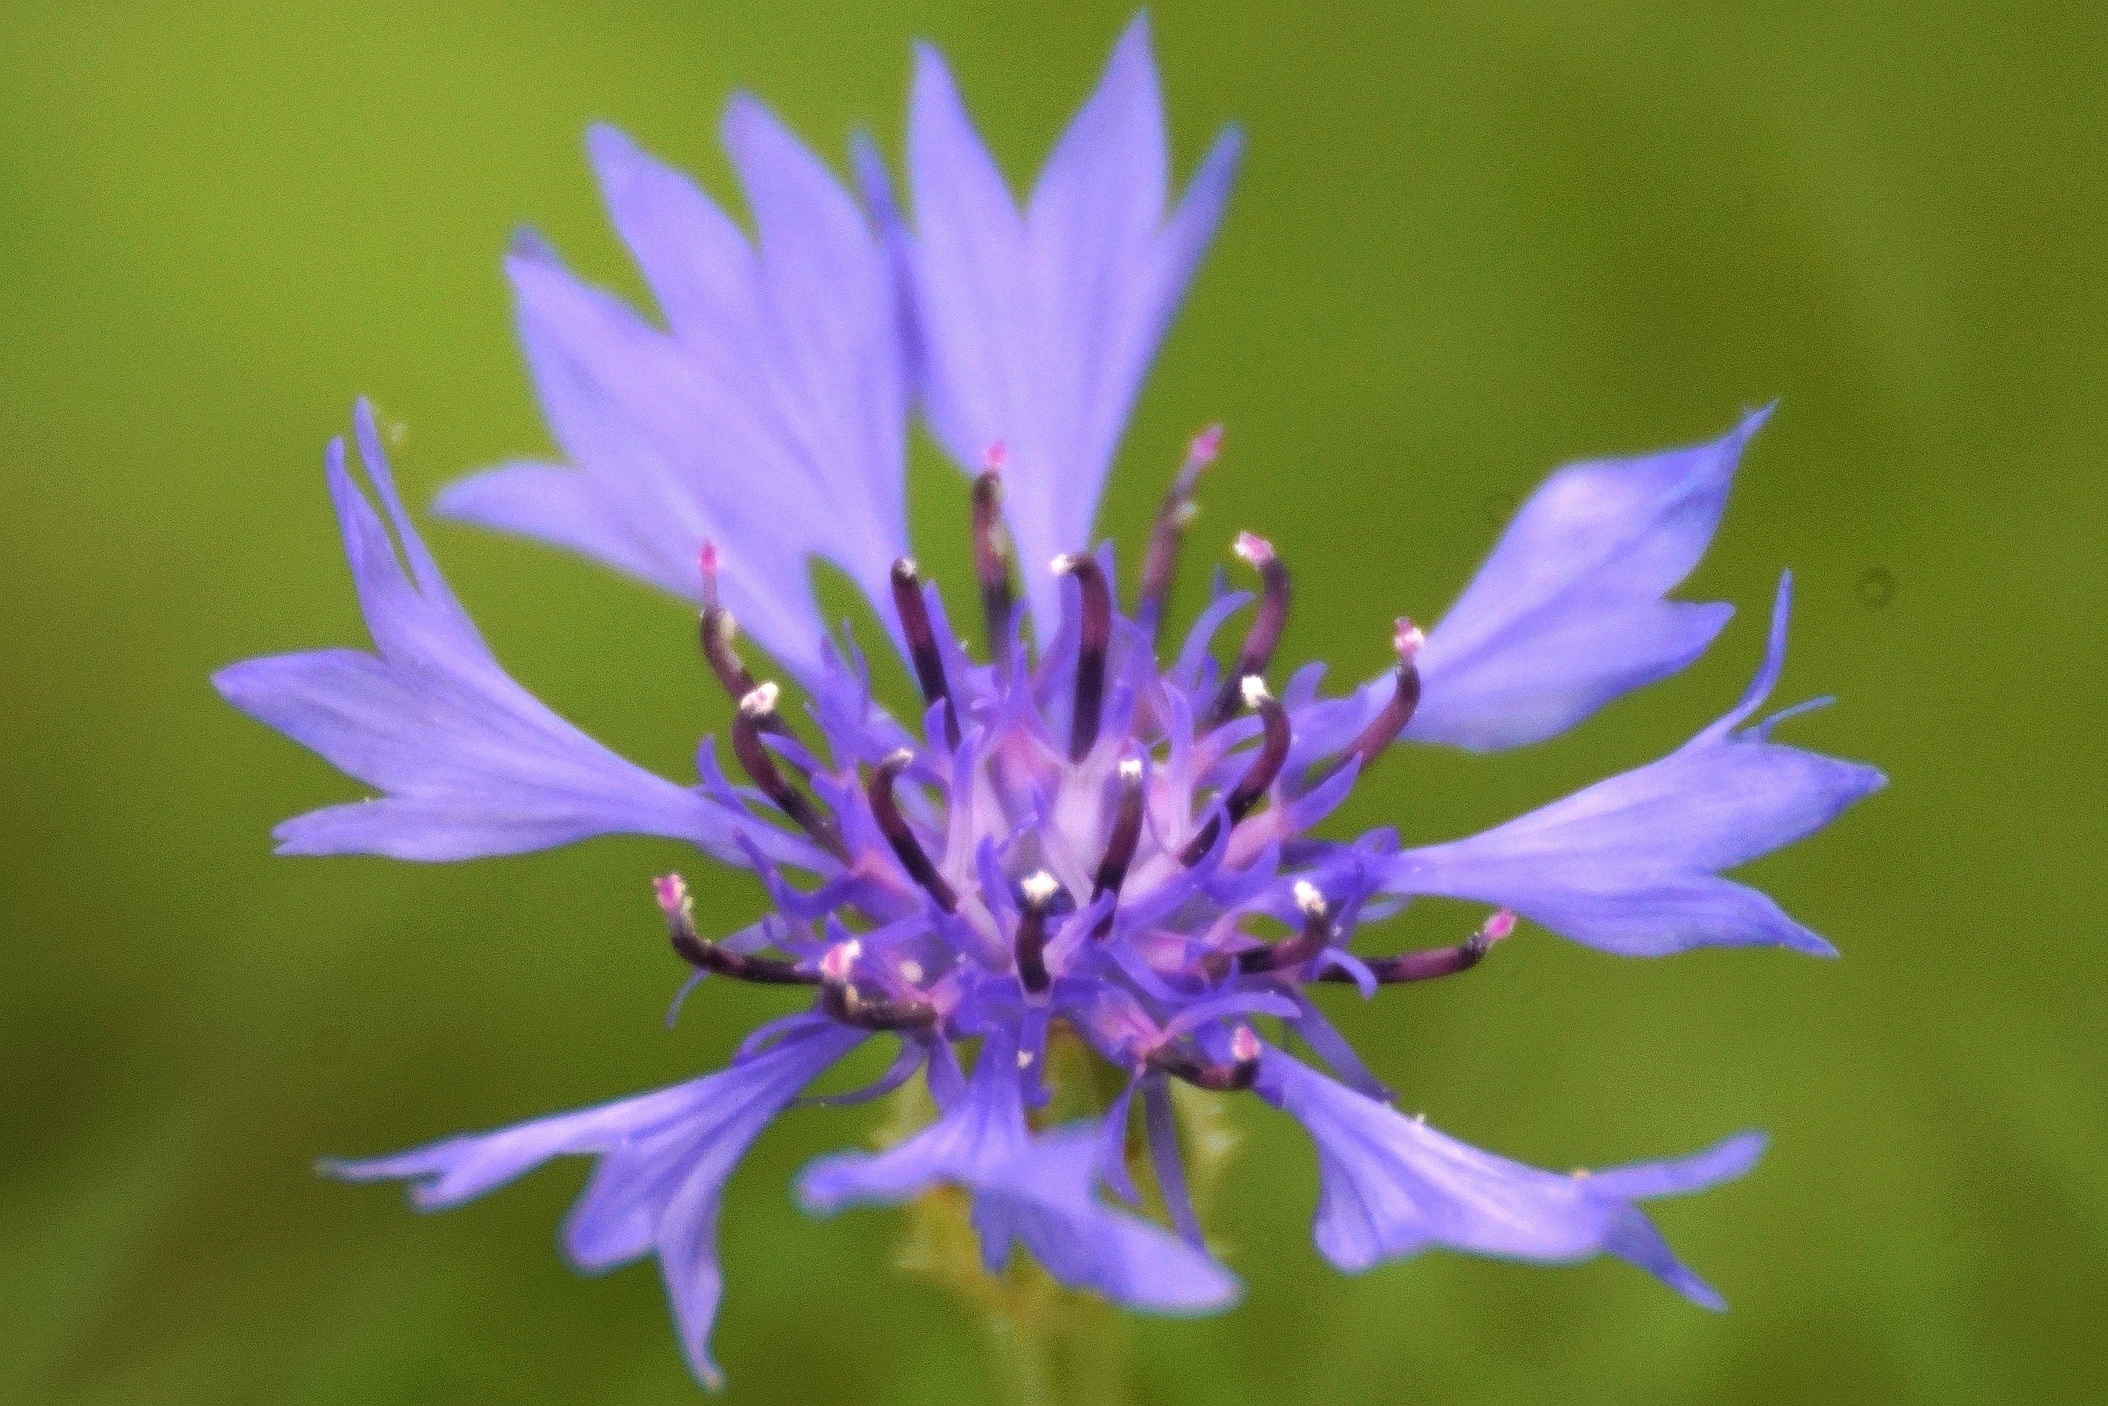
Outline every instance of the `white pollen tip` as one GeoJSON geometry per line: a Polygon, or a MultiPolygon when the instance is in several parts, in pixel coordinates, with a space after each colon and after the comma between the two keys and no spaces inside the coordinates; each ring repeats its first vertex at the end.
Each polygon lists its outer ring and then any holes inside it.
{"type": "Polygon", "coordinates": [[[896,577],[912,580],[919,575],[919,566],[915,559],[909,556],[902,556],[895,561],[892,570],[896,577]]]}
{"type": "Polygon", "coordinates": [[[1143,764],[1139,758],[1129,758],[1120,762],[1117,769],[1119,778],[1124,784],[1139,784],[1143,775],[1143,764]]]}
{"type": "Polygon", "coordinates": [[[882,767],[896,770],[905,768],[914,761],[914,753],[912,749],[903,747],[889,754],[881,763],[882,767]]]}
{"type": "Polygon", "coordinates": [[[818,968],[822,978],[832,984],[841,984],[846,981],[861,950],[861,944],[854,939],[834,945],[822,957],[818,968]]]}
{"type": "Polygon", "coordinates": [[[1233,1060],[1239,1063],[1248,1063],[1258,1058],[1261,1050],[1259,1039],[1249,1026],[1239,1026],[1231,1036],[1230,1049],[1233,1060]]]}
{"type": "Polygon", "coordinates": [[[1262,677],[1254,674],[1244,676],[1239,685],[1243,701],[1247,708],[1257,709],[1271,700],[1271,695],[1262,677]]]}
{"type": "Polygon", "coordinates": [[[899,963],[898,968],[899,975],[908,982],[918,984],[923,980],[924,970],[919,963],[912,959],[908,959],[899,963]]]}
{"type": "Polygon", "coordinates": [[[1315,885],[1306,880],[1297,880],[1293,886],[1293,896],[1298,909],[1307,916],[1321,916],[1327,911],[1327,904],[1323,895],[1315,885]]]}
{"type": "Polygon", "coordinates": [[[1076,555],[1064,553],[1056,556],[1050,561],[1050,571],[1056,575],[1065,575],[1075,570],[1079,564],[1081,559],[1076,555]]]}
{"type": "Polygon", "coordinates": [[[1022,1070],[1030,1067],[1034,1060],[1034,1053],[1029,1050],[1019,1050],[1016,1056],[1017,1067],[1022,1070]]]}
{"type": "Polygon", "coordinates": [[[780,693],[780,687],[773,681],[764,681],[739,700],[739,711],[750,718],[764,717],[774,712],[780,693]]]}
{"type": "Polygon", "coordinates": [[[1402,662],[1409,660],[1417,654],[1426,642],[1426,635],[1410,618],[1401,616],[1396,620],[1393,638],[1393,648],[1402,662]]]}
{"type": "Polygon", "coordinates": [[[1234,542],[1232,550],[1237,557],[1255,568],[1263,567],[1274,559],[1274,550],[1270,542],[1249,532],[1240,532],[1234,542]]]}
{"type": "Polygon", "coordinates": [[[1180,504],[1174,512],[1173,521],[1179,528],[1184,528],[1197,518],[1201,510],[1196,503],[1189,501],[1180,504]]]}
{"type": "Polygon", "coordinates": [[[1043,906],[1052,899],[1060,887],[1058,881],[1046,870],[1037,870],[1020,881],[1020,889],[1027,901],[1035,907],[1043,906]]]}

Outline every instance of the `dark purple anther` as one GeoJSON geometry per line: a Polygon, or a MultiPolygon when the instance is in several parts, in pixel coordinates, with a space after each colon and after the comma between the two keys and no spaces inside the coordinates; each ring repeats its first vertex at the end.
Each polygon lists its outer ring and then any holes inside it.
{"type": "Polygon", "coordinates": [[[1112,606],[1109,586],[1095,558],[1080,554],[1056,557],[1051,568],[1058,574],[1074,574],[1078,582],[1082,602],[1069,753],[1070,762],[1081,763],[1095,745],[1100,727],[1111,626],[1112,606]]]}
{"type": "Polygon", "coordinates": [[[739,700],[731,731],[732,750],[753,784],[826,851],[845,863],[850,862],[847,850],[832,819],[820,813],[811,801],[785,780],[760,737],[762,731],[783,726],[774,716],[780,688],[772,681],[764,681],[739,700]]]}
{"type": "MultiPolygon", "coordinates": [[[[1143,764],[1139,758],[1128,758],[1120,763],[1117,772],[1119,799],[1107,845],[1095,875],[1092,894],[1093,902],[1107,894],[1118,895],[1137,851],[1143,823],[1143,764]]],[[[1109,910],[1093,931],[1093,938],[1101,939],[1110,934],[1114,915],[1109,910]]]]}
{"type": "Polygon", "coordinates": [[[1233,548],[1236,555],[1261,573],[1262,592],[1257,611],[1240,649],[1236,667],[1225,678],[1203,723],[1203,731],[1222,725],[1238,712],[1240,681],[1247,676],[1264,675],[1284,628],[1290,601],[1290,577],[1268,541],[1249,533],[1240,533],[1233,548]]]}
{"type": "Polygon", "coordinates": [[[1200,474],[1219,455],[1223,431],[1220,423],[1207,427],[1191,442],[1187,457],[1157,513],[1144,561],[1135,619],[1154,634],[1161,620],[1174,578],[1184,530],[1198,512],[1194,497],[1200,474]]]}
{"type": "Polygon", "coordinates": [[[957,710],[951,699],[949,684],[928,611],[916,563],[911,558],[903,557],[895,561],[891,570],[891,589],[896,610],[926,704],[944,703],[948,744],[956,750],[961,739],[957,710]]]}
{"type": "MultiPolygon", "coordinates": [[[[1241,682],[1240,693],[1246,705],[1259,712],[1262,720],[1262,743],[1250,767],[1223,801],[1232,828],[1250,812],[1277,778],[1287,756],[1292,735],[1288,715],[1258,676],[1246,676],[1241,682]]],[[[1220,820],[1212,818],[1181,854],[1181,861],[1188,866],[1198,863],[1216,841],[1220,820]]]]}
{"type": "Polygon", "coordinates": [[[1217,953],[1202,966],[1210,978],[1218,978],[1234,967],[1240,974],[1253,975],[1275,972],[1294,972],[1322,953],[1330,942],[1332,925],[1329,908],[1321,893],[1308,880],[1297,880],[1293,889],[1295,900],[1304,917],[1303,927],[1296,936],[1280,942],[1230,955],[1217,953]]]}
{"type": "Polygon", "coordinates": [[[1020,912],[1014,939],[1014,957],[1017,976],[1029,1000],[1044,1000],[1051,987],[1051,978],[1044,959],[1047,917],[1061,890],[1057,880],[1043,869],[1026,876],[1019,884],[1020,912]]]}
{"type": "MultiPolygon", "coordinates": [[[[1513,912],[1503,909],[1493,914],[1472,938],[1455,946],[1397,955],[1366,962],[1379,984],[1400,984],[1442,977],[1470,969],[1481,961],[1491,946],[1510,935],[1516,920],[1513,912]]],[[[1351,982],[1354,978],[1334,967],[1326,971],[1320,979],[1338,982],[1351,982]]]]}
{"type": "Polygon", "coordinates": [[[973,488],[973,543],[976,575],[981,597],[990,656],[1000,670],[1008,666],[1011,641],[1010,628],[1014,607],[1010,540],[1001,515],[1002,490],[1000,474],[1004,461],[1004,447],[999,443],[989,448],[983,472],[976,478],[973,488]]]}
{"type": "Polygon", "coordinates": [[[876,822],[905,869],[945,913],[956,913],[959,902],[957,892],[932,862],[898,807],[894,792],[896,778],[913,760],[913,754],[903,748],[887,757],[873,770],[865,790],[876,822]]]}
{"type": "Polygon", "coordinates": [[[1352,758],[1364,774],[1410,722],[1421,695],[1421,681],[1415,660],[1426,636],[1408,617],[1397,618],[1392,645],[1399,661],[1394,672],[1394,694],[1342,754],[1330,761],[1310,779],[1313,786],[1337,772],[1352,758]]]}
{"type": "Polygon", "coordinates": [[[1248,1026],[1240,1025],[1230,1038],[1231,1061],[1224,1063],[1212,1062],[1170,1044],[1160,1046],[1147,1055],[1150,1066],[1202,1088],[1217,1092],[1232,1092],[1248,1089],[1257,1077],[1261,1049],[1258,1039],[1248,1026]]]}
{"type": "Polygon", "coordinates": [[[669,874],[653,879],[657,901],[665,916],[672,946],[677,954],[700,971],[708,971],[731,978],[763,984],[817,985],[820,981],[818,974],[801,971],[793,961],[734,953],[715,942],[700,937],[694,927],[691,897],[680,874],[669,874]]]}
{"type": "MultiPolygon", "coordinates": [[[[699,562],[702,585],[702,608],[699,624],[699,638],[702,652],[713,674],[735,704],[753,692],[757,683],[735,649],[738,626],[735,618],[721,603],[718,581],[719,555],[713,542],[706,540],[700,549],[699,562]]],[[[785,733],[786,729],[779,717],[772,713],[760,720],[761,731],[785,733]]]]}
{"type": "Polygon", "coordinates": [[[941,1013],[928,1000],[866,997],[854,983],[854,965],[862,950],[859,942],[852,940],[832,946],[820,960],[821,1006],[834,1020],[874,1031],[895,1031],[928,1029],[938,1022],[941,1013]]]}

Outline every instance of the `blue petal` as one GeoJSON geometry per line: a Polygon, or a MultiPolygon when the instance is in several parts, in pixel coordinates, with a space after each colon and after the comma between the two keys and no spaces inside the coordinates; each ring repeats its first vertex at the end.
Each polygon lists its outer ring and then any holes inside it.
{"type": "Polygon", "coordinates": [[[588,157],[597,173],[609,214],[637,264],[670,330],[701,357],[721,354],[726,328],[749,325],[754,317],[755,252],[738,225],[682,173],[654,159],[618,129],[600,123],[587,134],[588,157]]]}
{"type": "Polygon", "coordinates": [[[892,180],[883,156],[867,132],[860,130],[852,135],[851,158],[858,194],[884,249],[895,295],[901,332],[904,376],[912,397],[920,397],[925,383],[923,341],[914,300],[913,240],[895,195],[892,180]]]}
{"type": "Polygon", "coordinates": [[[1099,494],[1140,384],[1222,213],[1236,165],[1240,139],[1226,131],[1204,160],[1176,211],[1166,212],[1168,153],[1146,19],[1138,17],[1119,41],[1100,84],[1051,153],[1023,218],[975,132],[943,59],[927,46],[918,51],[909,130],[909,163],[916,229],[909,253],[928,413],[937,438],[960,464],[977,468],[991,444],[1006,445],[1006,512],[1018,546],[1035,621],[1043,639],[1058,619],[1058,584],[1043,568],[1055,554],[1086,549],[1099,494]]]}
{"type": "Polygon", "coordinates": [[[1723,1309],[1719,1296],[1675,1259],[1651,1222],[1632,1204],[1636,1199],[1701,1190],[1745,1174],[1763,1148],[1762,1136],[1745,1133],[1685,1159],[1620,1168],[1599,1175],[1544,1172],[1470,1147],[1318,1074],[1275,1050],[1266,1051],[1257,1087],[1264,1097],[1302,1122],[1319,1151],[1320,1193],[1313,1234],[1320,1252],[1343,1271],[1357,1272],[1389,1259],[1439,1247],[1540,1262],[1575,1262],[1606,1252],[1639,1265],[1699,1305],[1723,1309]]]}
{"type": "Polygon", "coordinates": [[[708,1337],[723,1283],[716,1253],[716,1226],[722,1188],[740,1157],[764,1127],[805,1085],[864,1038],[864,1032],[822,1021],[808,1024],[746,1063],[666,1090],[477,1136],[459,1137],[395,1156],[350,1163],[324,1163],[323,1171],[347,1180],[409,1179],[416,1204],[426,1209],[456,1205],[503,1184],[559,1154],[598,1154],[602,1160],[567,1220],[564,1237],[568,1253],[581,1268],[599,1271],[657,1250],[685,1356],[699,1380],[714,1389],[723,1379],[708,1354],[708,1337]]]}
{"type": "Polygon", "coordinates": [[[1198,1253],[1205,1250],[1205,1239],[1185,1181],[1177,1134],[1177,1125],[1165,1076],[1151,1073],[1142,1080],[1145,1137],[1150,1160],[1167,1213],[1182,1242],[1198,1253]]]}
{"type": "Polygon", "coordinates": [[[617,757],[540,704],[503,671],[448,588],[399,503],[369,410],[362,401],[356,415],[361,454],[395,535],[348,473],[342,441],[331,444],[326,469],[360,603],[377,653],[332,650],[251,660],[219,671],[213,683],[232,704],[322,755],[346,773],[384,792],[384,798],[324,809],[285,823],[276,831],[282,854],[370,853],[417,860],[448,860],[527,851],[612,832],[686,838],[726,862],[743,862],[734,837],[744,831],[773,856],[809,867],[817,860],[805,842],[741,817],[693,789],[676,786],[617,757]]]}
{"type": "Polygon", "coordinates": [[[1782,581],[1766,661],[1739,705],[1676,752],[1470,839],[1401,853],[1393,861],[1384,887],[1394,894],[1436,894],[1500,904],[1574,940],[1626,955],[1659,955],[1702,945],[1777,945],[1832,956],[1829,943],[1785,915],[1768,897],[1717,874],[1805,837],[1886,782],[1877,770],[1771,742],[1768,725],[1734,730],[1763,703],[1783,661],[1791,581],[1782,581]]]}
{"type": "Polygon", "coordinates": [[[1013,1038],[1005,1033],[988,1037],[964,1094],[932,1125],[907,1140],[879,1154],[851,1153],[822,1158],[809,1166],[798,1178],[797,1193],[807,1210],[828,1215],[850,1204],[895,1203],[913,1198],[935,1182],[948,1179],[971,1183],[984,1169],[1005,1164],[1029,1144],[1013,1038]]]}
{"type": "Polygon", "coordinates": [[[1029,1150],[992,1174],[977,1196],[976,1224],[984,1237],[1018,1240],[1061,1283],[1093,1290],[1128,1308],[1167,1314],[1196,1314],[1220,1311],[1234,1305],[1241,1291],[1235,1278],[1202,1250],[1186,1245],[1153,1224],[1100,1203],[1091,1192],[1097,1177],[1098,1133],[1090,1124],[1069,1126],[1036,1138],[1029,1150]]]}
{"type": "Polygon", "coordinates": [[[1424,693],[1405,735],[1482,751],[1518,746],[1556,735],[1620,695],[1676,672],[1702,654],[1733,612],[1726,604],[1692,604],[1662,599],[1697,565],[1718,526],[1742,449],[1770,411],[1754,412],[1723,439],[1677,452],[1572,465],[1552,475],[1523,506],[1473,581],[1429,637],[1418,661],[1424,693]]]}
{"type": "Polygon", "coordinates": [[[1629,1164],[1590,1173],[1594,1192],[1630,1200],[1649,1199],[1694,1193],[1743,1176],[1753,1169],[1765,1150],[1768,1139],[1762,1132],[1746,1131],[1726,1138],[1708,1149],[1674,1160],[1629,1164]]]}
{"type": "Polygon", "coordinates": [[[1166,1313],[1206,1312],[1226,1307],[1238,1296],[1236,1281],[1208,1256],[1145,1221],[1105,1205],[1094,1195],[1101,1168],[1102,1129],[1086,1122],[1035,1137],[1026,1127],[1015,1045],[1009,1035],[997,1032],[986,1040],[969,1085],[936,1123],[902,1144],[879,1154],[844,1154],[816,1161],[799,1177],[798,1194],[808,1209],[824,1215],[856,1203],[896,1203],[912,1199],[940,1182],[952,1182],[974,1192],[973,1218],[990,1272],[1000,1270],[1013,1243],[1021,1242],[1060,1282],[1096,1291],[1128,1307],[1166,1313]]]}
{"type": "Polygon", "coordinates": [[[478,1197],[517,1178],[555,1156],[601,1152],[693,1115],[717,1074],[665,1089],[477,1135],[461,1135],[405,1152],[356,1161],[328,1160],[320,1165],[325,1174],[347,1181],[403,1180],[410,1182],[410,1198],[421,1210],[447,1209],[478,1197]]]}
{"type": "Polygon", "coordinates": [[[519,247],[509,262],[526,354],[552,430],[574,468],[512,464],[454,485],[439,498],[440,513],[553,541],[693,600],[701,590],[696,553],[707,538],[720,548],[722,596],[744,630],[808,683],[820,674],[825,633],[809,579],[809,556],[827,557],[860,584],[889,623],[887,570],[905,550],[903,333],[893,266],[852,198],[826,168],[755,100],[741,95],[728,106],[722,136],[756,216],[758,247],[689,181],[604,127],[588,140],[613,217],[664,310],[670,331],[661,333],[612,296],[578,282],[542,247],[519,247]]]}
{"type": "Polygon", "coordinates": [[[1099,1120],[1097,1155],[1097,1173],[1107,1188],[1129,1205],[1140,1205],[1141,1197],[1127,1166],[1127,1133],[1136,1081],[1130,1079],[1099,1120]]]}

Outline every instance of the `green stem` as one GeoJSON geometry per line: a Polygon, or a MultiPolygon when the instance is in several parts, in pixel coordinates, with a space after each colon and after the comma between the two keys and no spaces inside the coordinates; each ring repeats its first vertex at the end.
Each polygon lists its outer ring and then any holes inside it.
{"type": "Polygon", "coordinates": [[[1032,1308],[1022,1313],[997,1307],[985,1313],[984,1322],[1002,1400],[1017,1406],[1123,1406],[1129,1398],[1132,1335],[1125,1320],[1100,1300],[1045,1283],[1032,1308]]]}
{"type": "Polygon", "coordinates": [[[1000,1382],[1000,1398],[1016,1406],[1054,1406],[1051,1353],[1045,1334],[1035,1330],[1020,1318],[998,1310],[985,1315],[984,1323],[996,1373],[1000,1382]]]}

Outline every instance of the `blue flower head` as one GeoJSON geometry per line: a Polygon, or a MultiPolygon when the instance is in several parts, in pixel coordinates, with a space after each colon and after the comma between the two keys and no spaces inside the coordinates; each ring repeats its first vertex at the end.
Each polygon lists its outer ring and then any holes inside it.
{"type": "Polygon", "coordinates": [[[328,1170],[349,1180],[405,1179],[420,1206],[458,1205],[562,1153],[598,1159],[563,1240],[585,1270],[657,1255],[689,1365],[715,1385],[708,1340],[721,1286],[714,1241],[721,1189],[744,1148],[825,1069],[875,1035],[900,1049],[872,1095],[925,1075],[938,1119],[882,1154],[843,1153],[807,1168],[796,1192],[815,1213],[963,1187],[989,1268],[1023,1249],[1059,1280],[1145,1311],[1202,1313],[1234,1302],[1238,1283],[1210,1254],[1184,1190],[1169,1084],[1254,1093],[1307,1128],[1320,1160],[1317,1248],[1346,1271],[1436,1246],[1555,1263],[1612,1253],[1710,1308],[1720,1299],[1671,1253],[1640,1204],[1742,1175],[1763,1148],[1749,1132],[1683,1159],[1563,1175],[1469,1148],[1402,1113],[1308,994],[1322,982],[1379,990],[1468,970],[1523,918],[1601,950],[1652,957],[1702,945],[1830,946],[1724,871],[1807,835],[1883,783],[1878,772],[1777,743],[1757,713],[1782,665],[1789,589],[1782,579],[1763,668],[1736,707],[1669,756],[1469,839],[1403,850],[1391,830],[1328,839],[1320,825],[1399,738],[1487,751],[1541,740],[1699,656],[1730,611],[1666,598],[1704,553],[1759,411],[1718,440],[1681,451],[1563,468],[1530,498],[1450,612],[1427,634],[1401,619],[1391,668],[1347,695],[1324,696],[1319,665],[1276,671],[1291,577],[1267,541],[1236,540],[1257,594],[1217,587],[1182,642],[1163,642],[1167,597],[1198,482],[1221,436],[1200,434],[1164,498],[1130,602],[1090,530],[1101,486],[1144,373],[1223,210],[1240,143],[1227,131],[1175,201],[1146,24],[1137,19],[1020,209],[976,135],[941,57],[918,51],[906,151],[911,215],[897,207],[882,160],[860,143],[855,195],[754,99],[732,101],[722,135],[755,217],[751,239],[696,187],[606,128],[588,141],[610,208],[664,315],[663,331],[523,238],[508,258],[525,352],[566,464],[511,464],[452,486],[441,513],[562,544],[698,603],[703,658],[736,703],[729,777],[706,741],[695,787],[671,783],[617,757],[533,699],[495,661],[404,513],[367,407],[354,420],[370,495],[333,443],[326,472],[373,646],[253,660],[216,676],[223,695],[381,793],[281,825],[280,851],[451,860],[528,851],[610,832],[674,837],[761,877],[773,910],[724,936],[705,931],[678,875],[655,880],[674,952],[703,975],[806,989],[811,1006],[757,1030],[728,1068],[659,1092],[328,1170]],[[902,463],[911,406],[972,479],[973,592],[986,647],[971,653],[908,552],[902,463]],[[897,718],[874,698],[862,657],[822,623],[806,573],[814,555],[838,565],[866,593],[921,687],[921,713],[897,718]],[[1456,947],[1376,957],[1355,952],[1355,928],[1424,894],[1478,901],[1493,911],[1456,947]],[[1046,1055],[1053,1039],[1080,1041],[1125,1084],[1099,1119],[1052,1126],[1046,1055]],[[1141,1216],[1125,1156],[1135,1117],[1171,1226],[1141,1216]],[[749,671],[740,631],[781,666],[799,694],[749,671]],[[1294,1033],[1323,1069],[1260,1038],[1262,1019],[1294,1033]],[[1211,645],[1249,609],[1228,668],[1211,645]]]}

